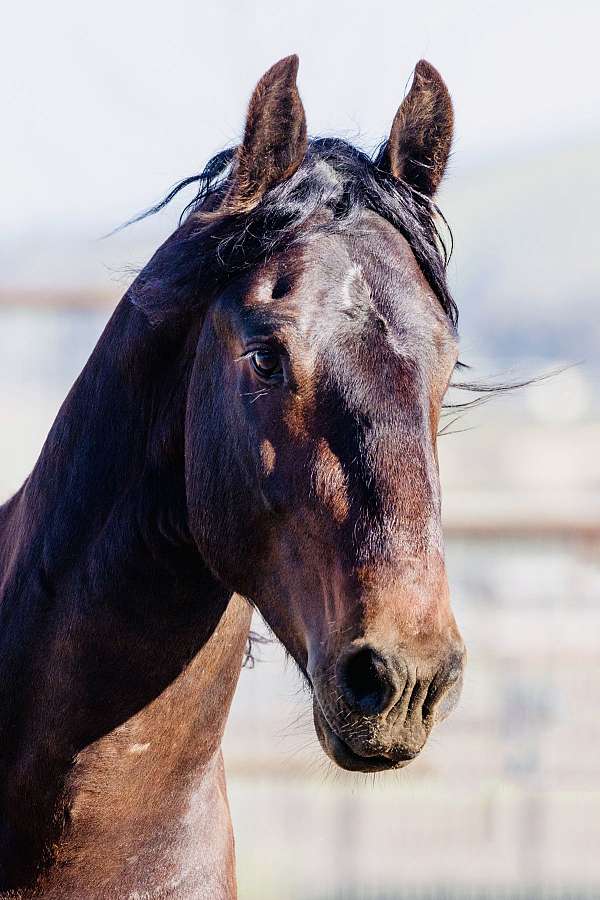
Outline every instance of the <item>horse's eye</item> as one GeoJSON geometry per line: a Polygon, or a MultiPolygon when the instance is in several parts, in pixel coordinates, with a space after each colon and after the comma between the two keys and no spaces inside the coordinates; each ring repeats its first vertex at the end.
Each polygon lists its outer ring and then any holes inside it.
{"type": "Polygon", "coordinates": [[[281,374],[282,370],[282,366],[280,357],[276,352],[264,349],[255,351],[250,357],[253,367],[258,375],[264,379],[271,379],[281,374]]]}

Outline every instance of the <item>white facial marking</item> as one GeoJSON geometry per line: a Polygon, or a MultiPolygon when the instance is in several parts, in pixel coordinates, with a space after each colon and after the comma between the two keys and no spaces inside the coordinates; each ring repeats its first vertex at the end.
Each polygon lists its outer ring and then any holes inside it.
{"type": "Polygon", "coordinates": [[[342,303],[348,308],[353,307],[356,303],[356,291],[351,290],[357,281],[361,282],[369,295],[370,292],[360,264],[354,262],[345,274],[341,293],[342,303]]]}

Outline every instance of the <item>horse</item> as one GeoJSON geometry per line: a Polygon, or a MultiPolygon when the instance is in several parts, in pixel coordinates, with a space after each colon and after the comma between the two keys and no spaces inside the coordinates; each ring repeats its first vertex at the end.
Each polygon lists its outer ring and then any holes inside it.
{"type": "Polygon", "coordinates": [[[21,488],[0,510],[0,890],[5,897],[75,900],[112,897],[235,898],[234,847],[220,743],[256,608],[293,659],[312,691],[314,726],[324,752],[343,769],[372,773],[402,768],[420,753],[434,725],[451,712],[460,693],[466,651],[450,606],[442,537],[436,439],[442,402],[458,359],[457,309],[446,283],[446,258],[434,198],[452,148],[453,110],[448,90],[435,67],[421,60],[382,147],[372,157],[340,138],[309,138],[297,83],[298,58],[292,55],[276,63],[259,81],[250,99],[242,144],[214,156],[202,173],[178,184],[162,204],[191,182],[198,190],[176,229],[131,283],[57,415],[35,467],[21,488]]]}

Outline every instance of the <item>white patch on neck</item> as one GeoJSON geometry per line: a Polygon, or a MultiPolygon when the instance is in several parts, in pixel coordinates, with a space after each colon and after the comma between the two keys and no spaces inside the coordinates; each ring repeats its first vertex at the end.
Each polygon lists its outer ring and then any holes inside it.
{"type": "Polygon", "coordinates": [[[129,746],[128,751],[131,754],[139,754],[144,753],[148,750],[150,746],[150,742],[141,744],[139,743],[134,743],[129,746]]]}

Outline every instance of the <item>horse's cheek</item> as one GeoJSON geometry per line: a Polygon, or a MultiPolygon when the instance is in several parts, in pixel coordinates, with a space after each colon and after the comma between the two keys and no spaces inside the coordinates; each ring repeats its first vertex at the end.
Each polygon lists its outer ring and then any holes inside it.
{"type": "Polygon", "coordinates": [[[248,560],[256,557],[260,500],[258,496],[255,456],[240,416],[238,405],[222,383],[204,384],[202,392],[194,391],[193,395],[202,397],[202,402],[189,405],[186,418],[186,438],[185,459],[186,495],[190,530],[205,560],[217,576],[234,591],[247,590],[248,560]]]}

